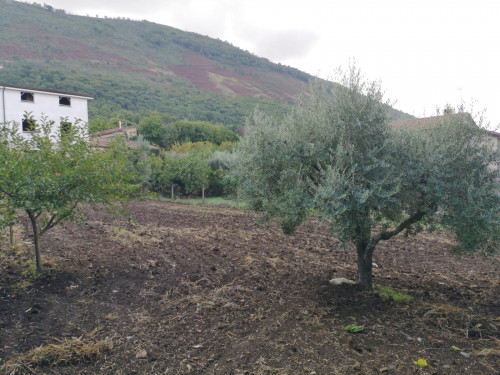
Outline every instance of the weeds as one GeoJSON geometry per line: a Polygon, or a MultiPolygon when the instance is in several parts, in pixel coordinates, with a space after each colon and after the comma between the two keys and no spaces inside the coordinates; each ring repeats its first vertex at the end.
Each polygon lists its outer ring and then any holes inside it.
{"type": "Polygon", "coordinates": [[[345,327],[345,331],[349,333],[359,333],[363,331],[364,330],[364,326],[350,325],[349,325],[345,327]]]}
{"type": "Polygon", "coordinates": [[[405,302],[409,302],[413,300],[414,298],[413,296],[403,293],[387,287],[383,287],[379,285],[375,285],[374,288],[374,293],[384,300],[392,300],[398,303],[405,302]]]}
{"type": "Polygon", "coordinates": [[[20,273],[24,276],[26,276],[30,278],[31,279],[36,279],[38,275],[36,266],[36,262],[34,260],[30,260],[25,263],[25,269],[20,273]]]}

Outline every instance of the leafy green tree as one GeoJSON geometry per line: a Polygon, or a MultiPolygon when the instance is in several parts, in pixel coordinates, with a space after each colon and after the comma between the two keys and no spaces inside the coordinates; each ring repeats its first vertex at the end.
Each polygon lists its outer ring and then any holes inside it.
{"type": "Polygon", "coordinates": [[[130,175],[124,172],[127,165],[127,151],[124,145],[117,144],[108,151],[96,151],[91,148],[86,133],[77,126],[57,137],[49,134],[54,123],[45,119],[30,132],[23,134],[18,133],[19,125],[14,123],[4,125],[0,130],[0,193],[13,208],[25,211],[32,226],[37,269],[39,273],[42,267],[40,253],[39,238],[50,229],[65,221],[75,220],[80,216],[78,208],[81,203],[98,204],[109,204],[120,198],[127,197],[132,188],[129,182],[130,175]]]}
{"type": "Polygon", "coordinates": [[[229,173],[231,166],[235,163],[236,155],[230,151],[216,151],[206,160],[211,169],[209,188],[210,194],[213,196],[229,195],[235,192],[236,185],[231,178],[231,174],[229,173]]]}
{"type": "Polygon", "coordinates": [[[231,130],[221,125],[215,125],[211,123],[199,121],[195,122],[178,120],[173,123],[166,126],[165,139],[165,147],[168,148],[176,142],[180,143],[193,142],[193,143],[207,141],[219,146],[224,142],[234,142],[238,140],[238,136],[231,130]]]}
{"type": "Polygon", "coordinates": [[[158,157],[154,166],[150,180],[151,182],[151,189],[155,192],[160,194],[166,196],[173,193],[174,186],[181,186],[181,179],[180,181],[177,165],[179,160],[172,157],[167,163],[167,158],[162,159],[161,157],[158,157]]]}
{"type": "Polygon", "coordinates": [[[238,140],[238,136],[231,130],[221,125],[215,125],[208,122],[196,121],[198,122],[186,121],[182,121],[178,120],[172,123],[166,124],[164,118],[159,113],[152,114],[147,118],[142,119],[139,123],[138,133],[144,136],[145,139],[165,149],[169,149],[176,144],[205,142],[209,142],[215,145],[220,145],[227,142],[234,142],[238,140]]]}
{"type": "Polygon", "coordinates": [[[152,175],[152,190],[165,196],[171,194],[171,186],[176,186],[183,194],[190,195],[198,195],[202,190],[208,186],[210,174],[210,168],[205,160],[200,158],[195,155],[182,155],[168,153],[164,158],[161,168],[155,168],[152,175]]]}
{"type": "Polygon", "coordinates": [[[248,200],[251,208],[264,214],[265,219],[277,219],[285,233],[291,233],[312,213],[321,217],[331,228],[332,234],[346,243],[352,243],[356,250],[358,269],[358,283],[365,288],[372,288],[372,255],[380,241],[387,240],[402,232],[410,234],[426,228],[434,228],[438,223],[454,232],[462,250],[472,251],[480,249],[492,251],[498,249],[499,237],[500,197],[498,189],[498,174],[499,155],[492,151],[485,139],[485,133],[472,123],[470,116],[463,115],[445,116],[439,124],[410,129],[394,130],[389,124],[380,84],[376,82],[367,82],[356,67],[352,66],[341,82],[347,88],[337,91],[333,97],[320,87],[314,87],[311,95],[303,99],[285,119],[279,122],[259,113],[254,116],[254,123],[238,146],[238,159],[233,172],[240,183],[241,194],[248,200]]]}
{"type": "Polygon", "coordinates": [[[149,142],[139,135],[136,141],[137,147],[134,149],[129,151],[129,162],[128,169],[135,178],[134,183],[139,184],[141,188],[141,193],[142,193],[149,188],[149,181],[151,177],[152,171],[153,165],[152,167],[151,157],[153,156],[154,152],[149,142]]]}
{"type": "Polygon", "coordinates": [[[188,157],[182,159],[181,170],[181,181],[183,185],[184,191],[189,195],[199,195],[204,187],[205,189],[209,182],[210,172],[210,168],[205,160],[194,157],[188,157]]]}
{"type": "Polygon", "coordinates": [[[164,147],[165,141],[164,142],[165,134],[165,125],[163,117],[157,113],[152,113],[149,117],[142,119],[139,123],[137,131],[141,135],[148,141],[161,147],[164,147]]]}

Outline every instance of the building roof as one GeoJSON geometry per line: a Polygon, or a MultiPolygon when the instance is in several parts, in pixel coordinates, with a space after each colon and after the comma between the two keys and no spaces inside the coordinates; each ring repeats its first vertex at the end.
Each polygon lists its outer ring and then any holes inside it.
{"type": "Polygon", "coordinates": [[[407,119],[399,120],[391,122],[391,126],[396,129],[402,128],[415,129],[419,128],[423,129],[437,125],[445,121],[449,121],[455,118],[461,118],[468,122],[471,124],[476,125],[472,117],[469,113],[463,112],[458,112],[460,113],[446,114],[429,117],[412,119],[407,119]]]}
{"type": "Polygon", "coordinates": [[[489,131],[489,130],[487,131],[488,135],[489,135],[495,138],[500,138],[500,133],[493,131],[489,131]]]}
{"type": "MultiPolygon", "coordinates": [[[[96,148],[109,148],[111,143],[117,140],[113,137],[94,137],[92,138],[91,139],[91,145],[96,148]]],[[[125,142],[126,146],[131,149],[136,149],[140,146],[139,142],[126,139],[125,142]]]]}
{"type": "Polygon", "coordinates": [[[137,126],[129,126],[127,127],[120,127],[106,130],[94,133],[92,137],[101,137],[119,133],[126,133],[126,134],[131,131],[137,130],[137,126]]]}
{"type": "MultiPolygon", "coordinates": [[[[440,123],[444,121],[448,121],[453,118],[460,116],[473,125],[477,126],[474,121],[472,117],[469,113],[461,112],[462,113],[448,114],[417,119],[405,119],[391,122],[391,126],[396,129],[402,128],[415,129],[419,128],[422,129],[427,127],[431,127],[440,123]]],[[[500,133],[495,131],[486,130],[487,135],[494,138],[500,139],[500,133]]]]}
{"type": "Polygon", "coordinates": [[[0,87],[10,88],[12,89],[21,90],[25,90],[34,92],[38,92],[56,94],[60,94],[73,97],[79,97],[88,99],[92,99],[94,98],[89,95],[76,93],[67,92],[63,91],[53,90],[37,88],[22,86],[8,84],[0,83],[0,87]]]}
{"type": "MultiPolygon", "coordinates": [[[[91,143],[93,147],[98,148],[109,148],[110,144],[115,141],[117,137],[124,137],[124,141],[128,148],[132,149],[136,149],[140,147],[142,143],[128,139],[131,131],[136,131],[137,126],[131,126],[127,127],[115,128],[93,133],[91,136],[91,143]]],[[[148,145],[147,147],[150,149],[158,149],[157,146],[148,145]]]]}

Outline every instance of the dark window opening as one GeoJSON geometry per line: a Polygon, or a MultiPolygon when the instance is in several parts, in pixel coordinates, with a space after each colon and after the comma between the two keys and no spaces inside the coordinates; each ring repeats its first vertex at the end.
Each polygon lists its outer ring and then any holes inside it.
{"type": "Polygon", "coordinates": [[[69,122],[63,121],[65,122],[61,122],[61,135],[68,134],[71,130],[72,126],[73,125],[69,122]]]}
{"type": "Polygon", "coordinates": [[[70,106],[71,104],[71,98],[69,97],[59,97],[59,104],[65,106],[70,106]]]}
{"type": "Polygon", "coordinates": [[[35,130],[35,128],[36,124],[34,120],[30,119],[23,119],[22,122],[22,131],[25,132],[31,132],[35,130]]]}
{"type": "Polygon", "coordinates": [[[28,102],[34,102],[34,94],[29,92],[21,92],[21,101],[28,102]]]}

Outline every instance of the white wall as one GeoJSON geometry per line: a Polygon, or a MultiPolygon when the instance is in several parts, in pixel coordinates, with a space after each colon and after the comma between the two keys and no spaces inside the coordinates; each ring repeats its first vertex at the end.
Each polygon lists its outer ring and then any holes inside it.
{"type": "MultiPolygon", "coordinates": [[[[42,117],[46,116],[48,120],[54,121],[50,134],[55,136],[59,135],[61,118],[66,118],[74,126],[79,118],[78,126],[82,128],[87,128],[88,118],[87,98],[57,93],[49,93],[41,91],[31,91],[27,89],[5,87],[5,90],[2,97],[3,88],[0,86],[0,123],[4,122],[15,122],[19,128],[19,133],[22,134],[22,122],[25,112],[31,113],[34,119],[39,123],[42,117]],[[34,102],[21,101],[21,92],[29,92],[34,94],[34,102]],[[59,105],[59,96],[65,96],[71,98],[71,106],[59,105]],[[2,99],[4,99],[5,107],[4,107],[2,99]]],[[[25,136],[29,136],[29,132],[24,132],[25,136]]]]}

